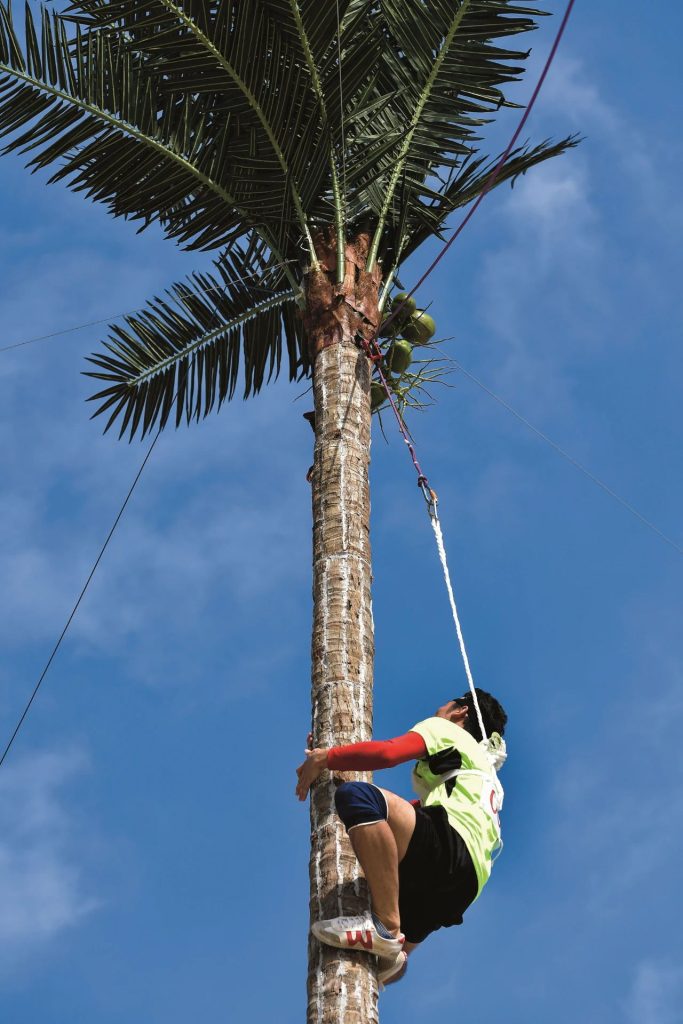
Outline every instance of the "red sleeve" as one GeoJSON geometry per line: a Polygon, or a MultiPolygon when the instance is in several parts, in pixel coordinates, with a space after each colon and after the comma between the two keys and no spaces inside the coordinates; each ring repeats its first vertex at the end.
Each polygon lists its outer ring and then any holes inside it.
{"type": "Polygon", "coordinates": [[[327,761],[328,768],[340,770],[372,770],[392,767],[404,762],[425,757],[427,753],[425,741],[418,733],[409,732],[401,736],[384,741],[372,741],[335,747],[328,750],[327,761]]]}

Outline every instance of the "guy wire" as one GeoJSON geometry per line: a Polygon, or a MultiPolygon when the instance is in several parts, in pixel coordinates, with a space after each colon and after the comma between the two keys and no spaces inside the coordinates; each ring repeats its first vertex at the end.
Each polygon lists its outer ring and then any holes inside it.
{"type": "Polygon", "coordinates": [[[50,654],[30,697],[0,758],[0,768],[1,768],[25,720],[44,679],[56,655],[91,582],[106,550],[158,440],[162,429],[158,430],[142,462],[100,551],[62,631],[50,654]]]}

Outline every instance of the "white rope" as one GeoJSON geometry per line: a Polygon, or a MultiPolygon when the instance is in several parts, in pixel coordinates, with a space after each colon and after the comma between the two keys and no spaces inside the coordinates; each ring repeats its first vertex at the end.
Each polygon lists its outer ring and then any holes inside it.
{"type": "Polygon", "coordinates": [[[461,653],[477,717],[483,740],[487,741],[488,737],[485,729],[465,644],[451,582],[441,527],[434,503],[430,508],[430,519],[435,536],[439,556],[443,570],[461,653]]]}

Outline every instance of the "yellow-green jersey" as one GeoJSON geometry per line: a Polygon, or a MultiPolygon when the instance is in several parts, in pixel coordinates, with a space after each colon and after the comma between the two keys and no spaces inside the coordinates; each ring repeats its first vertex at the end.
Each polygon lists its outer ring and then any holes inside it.
{"type": "Polygon", "coordinates": [[[499,812],[502,805],[503,791],[485,749],[470,733],[446,719],[433,717],[416,724],[410,731],[418,733],[424,740],[428,756],[416,762],[413,772],[413,785],[423,807],[442,806],[450,824],[464,840],[474,865],[480,893],[490,875],[494,853],[502,847],[499,812]]]}

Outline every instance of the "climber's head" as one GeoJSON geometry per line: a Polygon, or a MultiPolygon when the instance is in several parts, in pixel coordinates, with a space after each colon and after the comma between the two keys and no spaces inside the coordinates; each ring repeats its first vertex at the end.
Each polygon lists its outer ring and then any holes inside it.
{"type": "MultiPolygon", "coordinates": [[[[469,732],[479,742],[482,738],[472,695],[469,691],[461,697],[450,700],[436,711],[436,717],[445,718],[469,732]]],[[[477,688],[476,693],[485,729],[489,737],[494,731],[503,736],[507,719],[507,715],[498,700],[489,693],[477,688]]]]}

